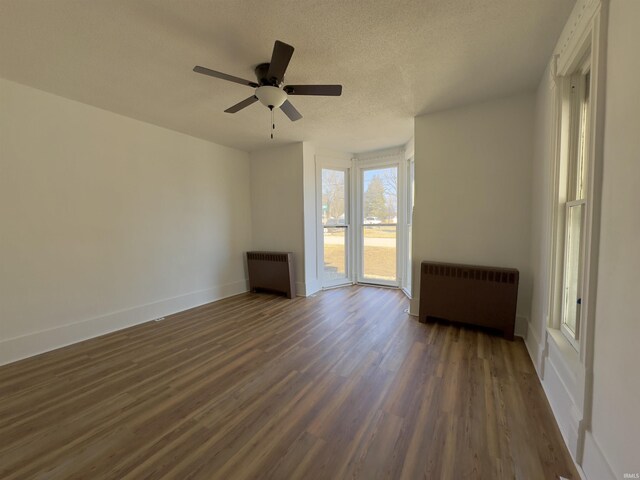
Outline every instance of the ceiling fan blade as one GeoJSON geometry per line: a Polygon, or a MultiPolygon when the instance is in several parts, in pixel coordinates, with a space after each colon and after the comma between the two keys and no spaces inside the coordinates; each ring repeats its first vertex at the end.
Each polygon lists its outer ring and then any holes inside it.
{"type": "Polygon", "coordinates": [[[342,85],[288,85],[283,88],[290,95],[308,95],[331,96],[340,96],[342,92],[342,85]]]}
{"type": "Polygon", "coordinates": [[[275,79],[277,83],[280,83],[283,79],[286,70],[295,48],[276,39],[274,46],[267,76],[269,80],[275,79]]]}
{"type": "Polygon", "coordinates": [[[209,69],[201,66],[195,66],[193,70],[195,72],[217,78],[256,88],[259,86],[257,83],[237,77],[220,72],[209,69]]]}
{"type": "Polygon", "coordinates": [[[225,113],[235,113],[252,104],[254,103],[259,99],[254,95],[242,101],[225,110],[225,113]]]}
{"type": "Polygon", "coordinates": [[[286,116],[292,121],[296,121],[302,118],[302,116],[292,104],[287,100],[281,105],[280,109],[286,114],[286,116]]]}

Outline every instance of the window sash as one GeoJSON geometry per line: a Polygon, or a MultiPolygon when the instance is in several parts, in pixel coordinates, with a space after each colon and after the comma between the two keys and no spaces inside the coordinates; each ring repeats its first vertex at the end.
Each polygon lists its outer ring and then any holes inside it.
{"type": "Polygon", "coordinates": [[[587,177],[590,104],[589,99],[589,86],[590,80],[589,67],[586,62],[576,73],[566,79],[568,87],[566,100],[568,105],[562,120],[568,125],[566,175],[566,191],[563,202],[564,228],[562,270],[562,281],[560,293],[560,330],[577,351],[579,351],[579,342],[582,307],[585,253],[584,252],[586,213],[587,208],[586,181],[587,177]]]}
{"type": "Polygon", "coordinates": [[[567,121],[569,125],[569,138],[567,186],[567,200],[570,201],[585,198],[585,187],[588,146],[589,90],[588,84],[590,77],[588,72],[574,75],[569,78],[569,108],[567,121]]]}
{"type": "Polygon", "coordinates": [[[565,203],[565,241],[562,290],[561,329],[577,351],[580,332],[581,306],[583,295],[584,236],[586,205],[586,200],[578,200],[565,203]]]}

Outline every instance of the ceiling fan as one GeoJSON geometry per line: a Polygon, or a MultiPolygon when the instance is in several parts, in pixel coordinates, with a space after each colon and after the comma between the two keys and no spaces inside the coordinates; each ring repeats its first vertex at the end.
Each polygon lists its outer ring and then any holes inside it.
{"type": "Polygon", "coordinates": [[[251,96],[225,110],[226,113],[235,113],[258,101],[269,108],[273,112],[273,108],[280,108],[291,121],[297,121],[303,117],[288,99],[289,95],[341,96],[342,90],[342,85],[284,85],[284,75],[295,48],[276,39],[274,46],[270,63],[263,63],[255,67],[257,82],[247,80],[199,66],[193,67],[195,72],[248,86],[255,89],[255,93],[251,96]]]}

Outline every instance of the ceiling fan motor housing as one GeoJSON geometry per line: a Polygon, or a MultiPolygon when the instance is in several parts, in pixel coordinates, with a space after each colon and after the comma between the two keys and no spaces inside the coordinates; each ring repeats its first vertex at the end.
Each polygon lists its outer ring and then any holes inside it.
{"type": "Polygon", "coordinates": [[[276,86],[280,86],[283,81],[283,79],[279,81],[277,78],[269,78],[268,75],[270,63],[266,62],[268,63],[263,63],[256,66],[254,71],[259,84],[261,85],[276,86]]]}

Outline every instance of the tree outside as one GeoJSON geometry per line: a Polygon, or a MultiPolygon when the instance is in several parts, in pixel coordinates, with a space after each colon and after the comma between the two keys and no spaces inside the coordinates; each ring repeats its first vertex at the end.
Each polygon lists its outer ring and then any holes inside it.
{"type": "Polygon", "coordinates": [[[345,174],[343,171],[327,169],[322,169],[322,188],[323,224],[333,224],[344,223],[345,203],[345,174]]]}
{"type": "Polygon", "coordinates": [[[364,176],[364,186],[365,190],[363,196],[364,218],[375,218],[381,221],[381,223],[397,223],[397,168],[385,168],[381,169],[365,171],[364,176]]]}
{"type": "Polygon", "coordinates": [[[374,217],[381,220],[386,218],[388,211],[384,185],[382,179],[376,174],[370,181],[364,195],[364,217],[367,218],[374,217]]]}

